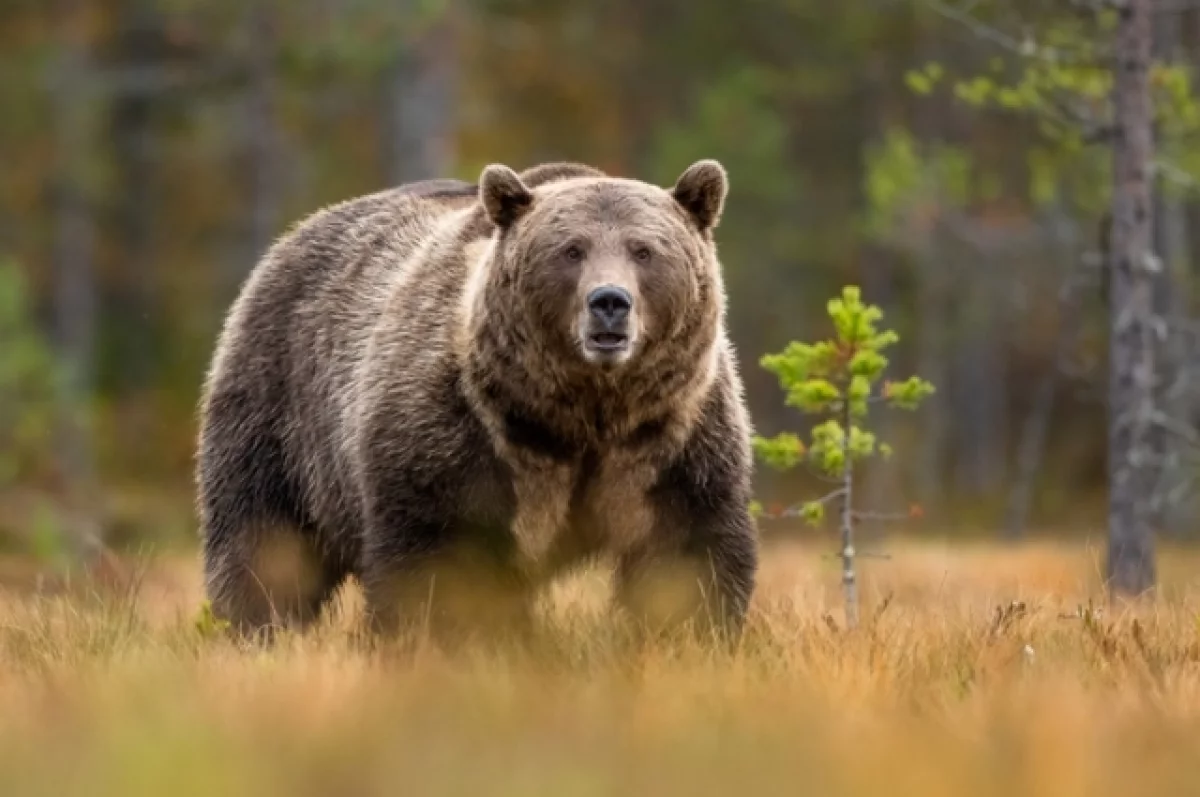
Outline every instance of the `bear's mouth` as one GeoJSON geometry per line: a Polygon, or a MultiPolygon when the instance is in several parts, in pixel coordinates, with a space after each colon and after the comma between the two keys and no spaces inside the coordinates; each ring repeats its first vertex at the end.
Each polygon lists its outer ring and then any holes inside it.
{"type": "Polygon", "coordinates": [[[588,347],[594,351],[608,353],[622,351],[628,348],[629,342],[628,336],[623,334],[606,332],[591,334],[588,339],[588,347]]]}

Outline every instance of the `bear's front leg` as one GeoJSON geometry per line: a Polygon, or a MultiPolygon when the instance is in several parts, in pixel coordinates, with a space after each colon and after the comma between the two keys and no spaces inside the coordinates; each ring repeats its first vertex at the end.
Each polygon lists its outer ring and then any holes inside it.
{"type": "Polygon", "coordinates": [[[360,569],[370,629],[383,636],[427,637],[444,646],[453,647],[469,640],[525,642],[532,630],[532,589],[525,578],[487,544],[487,533],[466,522],[433,522],[412,517],[372,529],[365,541],[360,569]]]}
{"type": "Polygon", "coordinates": [[[523,639],[529,632],[533,589],[513,564],[514,544],[511,531],[513,501],[502,480],[483,431],[452,393],[412,413],[431,417],[425,424],[395,425],[389,402],[378,401],[379,410],[364,421],[361,477],[364,525],[358,572],[364,591],[370,628],[381,635],[429,635],[448,645],[472,637],[523,639]]]}
{"type": "Polygon", "coordinates": [[[714,641],[726,646],[735,646],[740,639],[757,574],[758,556],[755,529],[748,508],[725,506],[687,521],[668,511],[646,543],[627,553],[619,560],[616,575],[616,599],[633,617],[643,631],[652,635],[675,632],[688,625],[701,642],[714,641]]]}

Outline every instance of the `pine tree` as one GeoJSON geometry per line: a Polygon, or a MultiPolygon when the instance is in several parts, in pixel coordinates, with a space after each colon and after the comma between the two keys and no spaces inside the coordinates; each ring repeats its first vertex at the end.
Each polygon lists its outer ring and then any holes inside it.
{"type": "Polygon", "coordinates": [[[914,409],[935,390],[929,382],[915,376],[900,382],[881,381],[889,360],[881,352],[900,340],[895,331],[877,328],[884,314],[878,307],[863,303],[858,287],[844,287],[841,297],[828,301],[827,310],[836,332],[833,338],[810,344],[792,341],[781,353],[764,356],[760,364],[777,376],[788,405],[805,413],[826,418],[812,429],[808,443],[793,433],[782,433],[770,439],[755,437],[755,451],[768,465],[785,471],[805,462],[840,485],[821,499],[801,503],[795,511],[814,524],[823,520],[826,503],[838,502],[846,626],[857,625],[858,606],[854,543],[856,522],[866,514],[855,507],[854,477],[856,464],[874,456],[890,457],[891,446],[880,441],[867,427],[869,405],[879,403],[903,409],[914,409]]]}

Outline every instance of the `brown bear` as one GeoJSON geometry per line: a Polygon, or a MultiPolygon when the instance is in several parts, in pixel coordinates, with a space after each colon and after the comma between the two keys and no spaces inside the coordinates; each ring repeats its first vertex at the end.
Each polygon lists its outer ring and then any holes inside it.
{"type": "Polygon", "coordinates": [[[740,378],[724,324],[725,294],[713,236],[727,193],[727,175],[716,161],[699,161],[667,189],[568,163],[545,164],[519,174],[501,165],[487,166],[477,186],[454,180],[429,180],[345,202],[314,214],[276,242],[247,280],[226,321],[203,391],[197,475],[207,591],[215,613],[246,633],[281,624],[304,627],[350,574],[359,579],[376,629],[435,619],[487,628],[526,622],[534,589],[575,565],[606,555],[615,562],[615,599],[639,619],[658,624],[690,619],[736,640],[753,590],[758,561],[756,531],[749,512],[752,457],[740,378]]]}

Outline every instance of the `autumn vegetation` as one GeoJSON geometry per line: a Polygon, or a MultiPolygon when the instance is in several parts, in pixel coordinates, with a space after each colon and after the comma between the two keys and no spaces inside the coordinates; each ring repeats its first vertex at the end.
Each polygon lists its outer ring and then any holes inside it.
{"type": "Polygon", "coordinates": [[[851,632],[841,623],[840,567],[829,545],[771,545],[744,644],[732,657],[685,645],[632,652],[619,620],[607,612],[604,571],[585,572],[544,596],[535,650],[468,650],[450,656],[428,646],[411,655],[365,645],[355,627],[358,594],[347,589],[340,614],[306,637],[287,637],[271,652],[240,650],[202,621],[196,563],[188,556],[165,556],[88,584],[44,584],[40,594],[0,597],[0,768],[6,795],[221,795],[548,794],[723,794],[882,795],[886,794],[1185,795],[1200,789],[1200,603],[1195,552],[1168,550],[1161,559],[1165,599],[1152,608],[1108,608],[1101,585],[1103,547],[1030,543],[1018,549],[892,540],[890,560],[863,562],[861,625],[851,632]]]}

